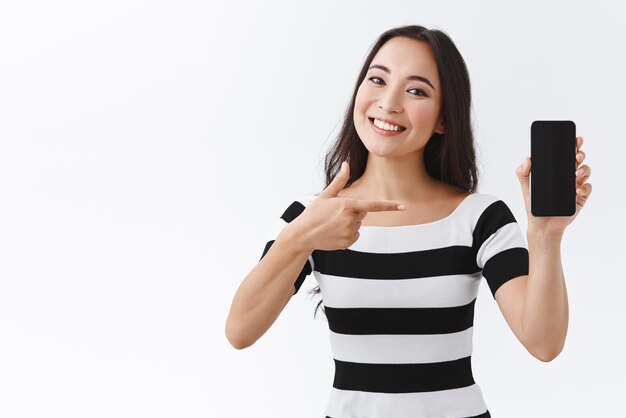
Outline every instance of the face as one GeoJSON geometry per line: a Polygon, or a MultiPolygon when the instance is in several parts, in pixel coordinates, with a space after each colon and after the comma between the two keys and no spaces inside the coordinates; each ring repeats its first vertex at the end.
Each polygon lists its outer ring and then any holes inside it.
{"type": "Polygon", "coordinates": [[[394,157],[406,155],[418,151],[424,147],[434,132],[443,133],[445,128],[439,117],[441,88],[435,61],[428,43],[404,37],[394,37],[385,43],[376,54],[371,63],[367,73],[357,92],[353,117],[357,132],[363,143],[370,153],[385,157],[394,157]],[[400,127],[399,131],[387,131],[388,125],[378,128],[374,122],[374,118],[385,120],[400,127]],[[416,76],[424,79],[412,78],[416,76]]]}

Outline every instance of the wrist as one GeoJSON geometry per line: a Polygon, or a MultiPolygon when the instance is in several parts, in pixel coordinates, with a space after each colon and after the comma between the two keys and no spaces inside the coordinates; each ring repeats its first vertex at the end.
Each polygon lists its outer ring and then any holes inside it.
{"type": "Polygon", "coordinates": [[[541,240],[556,241],[560,242],[563,236],[563,232],[548,231],[544,229],[528,227],[527,232],[527,236],[529,240],[541,240]]]}
{"type": "Polygon", "coordinates": [[[295,220],[283,227],[276,240],[287,245],[294,250],[298,252],[305,252],[310,255],[315,249],[310,245],[307,234],[299,227],[295,220]]]}

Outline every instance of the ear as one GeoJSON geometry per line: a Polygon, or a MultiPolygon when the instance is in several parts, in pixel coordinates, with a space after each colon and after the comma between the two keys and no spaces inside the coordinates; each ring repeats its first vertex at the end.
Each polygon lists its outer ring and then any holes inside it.
{"type": "Polygon", "coordinates": [[[440,118],[439,122],[434,132],[437,133],[442,134],[445,132],[445,128],[443,120],[443,118],[440,118]]]}

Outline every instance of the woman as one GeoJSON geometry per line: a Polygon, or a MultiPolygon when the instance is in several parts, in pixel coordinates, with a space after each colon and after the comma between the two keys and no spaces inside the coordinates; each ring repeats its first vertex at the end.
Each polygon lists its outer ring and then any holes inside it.
{"type": "MultiPolygon", "coordinates": [[[[391,29],[380,36],[363,64],[338,141],[326,159],[326,186],[321,192],[300,197],[287,208],[279,220],[274,240],[268,241],[260,261],[241,284],[233,300],[225,331],[231,344],[239,350],[253,344],[270,327],[307,275],[314,271],[325,306],[335,367],[335,377],[326,411],[328,417],[408,418],[423,417],[491,417],[490,412],[472,375],[471,362],[474,305],[482,276],[486,279],[493,296],[516,337],[533,356],[545,362],[554,359],[563,348],[568,324],[567,294],[560,259],[560,242],[565,228],[578,215],[592,189],[586,182],[591,170],[586,164],[577,171],[577,212],[571,217],[532,217],[529,204],[530,158],[517,168],[528,216],[527,246],[517,222],[506,204],[492,195],[476,193],[477,173],[470,117],[470,83],[464,60],[446,33],[417,26],[391,29]]],[[[577,166],[583,162],[582,137],[577,138],[577,166]]]]}

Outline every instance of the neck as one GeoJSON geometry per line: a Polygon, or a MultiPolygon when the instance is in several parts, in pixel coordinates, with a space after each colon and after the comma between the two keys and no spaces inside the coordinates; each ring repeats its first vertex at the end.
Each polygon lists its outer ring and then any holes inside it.
{"type": "Polygon", "coordinates": [[[365,171],[361,177],[352,184],[368,191],[368,195],[373,199],[407,201],[421,201],[429,199],[441,188],[442,182],[433,178],[427,173],[423,160],[423,149],[418,152],[396,158],[386,158],[377,156],[369,152],[365,171]]]}

